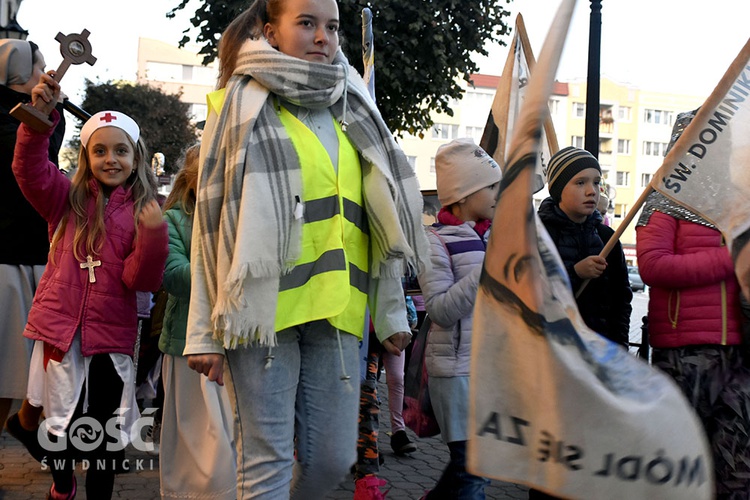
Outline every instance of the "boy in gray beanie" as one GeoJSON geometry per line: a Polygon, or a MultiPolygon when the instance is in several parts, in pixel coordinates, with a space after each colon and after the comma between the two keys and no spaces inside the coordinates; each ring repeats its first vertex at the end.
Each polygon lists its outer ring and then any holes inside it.
{"type": "Polygon", "coordinates": [[[544,200],[539,209],[539,216],[556,245],[569,276],[573,292],[577,293],[584,281],[591,280],[577,299],[579,311],[587,326],[612,341],[627,347],[629,340],[629,328],[632,294],[627,273],[627,267],[622,247],[619,241],[605,259],[598,255],[615,231],[606,226],[597,208],[600,196],[601,169],[596,158],[587,151],[573,147],[566,147],[553,155],[548,164],[547,179],[550,197],[544,200]]]}

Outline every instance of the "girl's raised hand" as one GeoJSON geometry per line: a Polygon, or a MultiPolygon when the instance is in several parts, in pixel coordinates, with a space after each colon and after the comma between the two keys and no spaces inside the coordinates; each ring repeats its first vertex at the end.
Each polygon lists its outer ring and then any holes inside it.
{"type": "Polygon", "coordinates": [[[152,199],[143,206],[139,215],[139,223],[143,225],[144,227],[153,229],[159,227],[163,222],[163,218],[161,210],[157,201],[152,199]]]}
{"type": "Polygon", "coordinates": [[[46,115],[50,115],[60,98],[61,90],[59,83],[48,74],[42,74],[39,82],[31,91],[32,105],[38,110],[46,115]]]}

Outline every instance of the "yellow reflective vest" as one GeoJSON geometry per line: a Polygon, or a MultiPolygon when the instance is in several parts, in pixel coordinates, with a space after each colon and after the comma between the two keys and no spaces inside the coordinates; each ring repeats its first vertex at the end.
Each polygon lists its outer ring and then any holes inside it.
{"type": "Polygon", "coordinates": [[[289,136],[300,161],[303,191],[304,222],[302,230],[301,255],[291,272],[281,276],[275,320],[275,331],[326,318],[335,328],[362,337],[367,301],[369,253],[369,232],[363,204],[361,168],[358,153],[332,117],[339,143],[338,169],[334,168],[328,152],[315,134],[283,106],[279,106],[279,117],[289,136]]]}

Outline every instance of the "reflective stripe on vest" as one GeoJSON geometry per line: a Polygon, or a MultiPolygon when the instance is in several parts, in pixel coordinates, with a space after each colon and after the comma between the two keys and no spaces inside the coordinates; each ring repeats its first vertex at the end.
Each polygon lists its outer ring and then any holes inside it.
{"type": "Polygon", "coordinates": [[[338,173],[334,168],[329,155],[317,136],[283,106],[279,109],[279,117],[299,157],[302,175],[304,218],[302,233],[301,256],[290,273],[281,276],[275,323],[276,331],[320,319],[326,319],[335,327],[358,337],[362,337],[367,301],[369,249],[369,231],[363,206],[361,172],[358,154],[333,118],[339,145],[338,173]]]}

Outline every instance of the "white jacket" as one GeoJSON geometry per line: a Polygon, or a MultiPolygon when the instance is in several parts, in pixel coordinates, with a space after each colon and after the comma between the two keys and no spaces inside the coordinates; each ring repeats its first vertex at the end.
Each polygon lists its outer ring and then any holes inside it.
{"type": "Polygon", "coordinates": [[[425,303],[426,311],[433,323],[426,349],[426,364],[429,377],[468,376],[470,363],[473,311],[489,230],[482,239],[468,223],[457,226],[446,225],[433,228],[428,233],[431,249],[431,259],[432,269],[420,275],[419,280],[425,303]]]}

